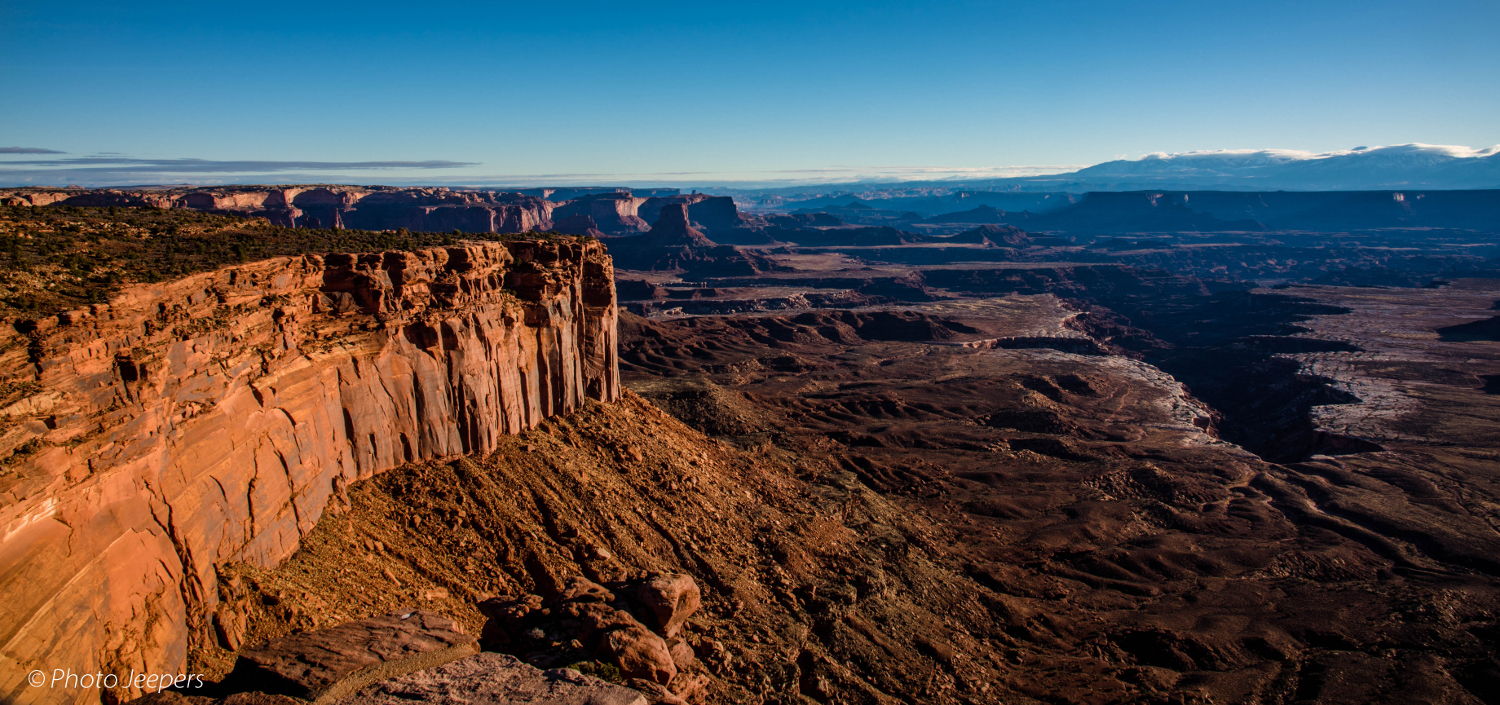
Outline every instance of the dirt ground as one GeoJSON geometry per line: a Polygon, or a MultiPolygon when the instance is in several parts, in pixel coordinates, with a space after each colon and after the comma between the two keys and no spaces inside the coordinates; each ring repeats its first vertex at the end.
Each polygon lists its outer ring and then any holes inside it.
{"type": "MultiPolygon", "coordinates": [[[[710,702],[1113,703],[1119,702],[1322,703],[1493,702],[1500,596],[1492,557],[1494,493],[1460,474],[1493,472],[1494,459],[1451,442],[1270,463],[1218,437],[1226,419],[1161,370],[1107,345],[1078,345],[1080,326],[1054,298],[1034,297],[932,312],[823,312],[652,320],[626,316],[622,324],[622,370],[635,392],[515,437],[493,456],[407,466],[351,488],[348,510],[324,517],[297,555],[273,572],[226,566],[226,621],[245,614],[250,626],[242,643],[416,604],[436,608],[479,630],[478,600],[493,594],[547,594],[573,574],[605,583],[657,570],[689,573],[704,587],[705,607],[689,623],[699,671],[712,676],[710,702]],[[1423,484],[1414,472],[1436,453],[1465,460],[1442,467],[1450,482],[1423,484]]],[[[543,665],[568,665],[566,649],[517,654],[543,665]]],[[[229,650],[194,655],[221,672],[231,664],[229,650]]]]}

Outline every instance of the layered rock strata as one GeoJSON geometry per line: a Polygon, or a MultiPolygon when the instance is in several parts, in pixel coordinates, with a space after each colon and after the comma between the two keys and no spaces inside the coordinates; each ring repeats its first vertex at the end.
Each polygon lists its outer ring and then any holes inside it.
{"type": "Polygon", "coordinates": [[[137,207],[178,208],[265,218],[275,225],[291,227],[380,230],[404,229],[427,232],[460,231],[470,233],[545,231],[551,229],[554,203],[535,196],[499,191],[453,191],[446,188],[411,188],[343,186],[264,186],[151,190],[63,190],[22,189],[0,192],[0,202],[9,205],[103,207],[137,207]]]}
{"type": "Polygon", "coordinates": [[[660,270],[687,269],[691,276],[744,276],[784,268],[775,264],[759,253],[729,245],[718,245],[691,223],[688,204],[677,203],[663,206],[656,221],[649,232],[636,236],[610,239],[610,248],[623,269],[660,270]]]}
{"type": "Polygon", "coordinates": [[[39,390],[1,411],[0,463],[0,658],[0,702],[98,702],[99,691],[27,687],[29,670],[64,668],[79,673],[182,672],[189,642],[209,638],[217,598],[217,566],[233,560],[271,567],[291,554],[324,511],[337,511],[347,485],[408,461],[492,450],[498,439],[579,407],[586,399],[611,400],[619,396],[612,264],[597,241],[479,243],[421,251],[279,258],[192,276],[168,284],[132,286],[109,303],[26,324],[7,334],[0,363],[9,383],[39,390]]]}
{"type": "Polygon", "coordinates": [[[591,218],[600,230],[612,234],[633,234],[651,229],[647,222],[638,216],[638,209],[647,199],[634,197],[629,193],[613,193],[584,196],[560,205],[555,209],[555,217],[559,219],[585,216],[591,218]]]}

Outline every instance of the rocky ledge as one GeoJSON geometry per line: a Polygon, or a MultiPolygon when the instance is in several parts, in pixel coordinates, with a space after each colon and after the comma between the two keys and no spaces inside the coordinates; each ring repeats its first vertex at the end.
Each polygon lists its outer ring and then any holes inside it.
{"type": "Polygon", "coordinates": [[[291,554],[325,511],[340,511],[347,485],[409,461],[492,450],[499,439],[594,401],[619,397],[612,262],[597,241],[570,239],[471,244],[420,251],[280,258],[204,273],[166,284],[132,286],[108,303],[20,324],[4,335],[0,366],[6,382],[30,391],[0,413],[0,590],[7,598],[0,610],[0,702],[96,702],[101,693],[26,687],[25,674],[34,669],[66,668],[87,673],[182,673],[189,644],[210,638],[217,597],[217,566],[233,560],[271,567],[291,554]]]}

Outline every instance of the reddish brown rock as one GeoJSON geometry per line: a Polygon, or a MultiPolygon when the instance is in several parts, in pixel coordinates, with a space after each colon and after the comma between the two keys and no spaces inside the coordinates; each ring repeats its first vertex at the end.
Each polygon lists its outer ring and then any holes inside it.
{"type": "Polygon", "coordinates": [[[641,238],[641,242],[649,246],[658,247],[711,247],[716,244],[707,238],[701,231],[693,227],[688,215],[688,207],[683,204],[670,204],[662,207],[659,218],[651,228],[650,232],[641,238]]]}
{"type": "Polygon", "coordinates": [[[672,686],[673,693],[682,700],[689,703],[701,703],[707,701],[709,685],[711,681],[708,676],[701,674],[685,674],[679,676],[674,682],[672,686]]]}
{"type": "MultiPolygon", "coordinates": [[[[694,207],[701,202],[713,198],[705,194],[699,193],[652,197],[645,200],[638,208],[637,215],[648,223],[654,223],[658,221],[663,208],[675,205],[684,205],[688,207],[689,216],[693,214],[694,207]]],[[[731,199],[727,199],[733,204],[731,199]]]]}
{"type": "Polygon", "coordinates": [[[37,321],[0,338],[0,368],[43,389],[22,402],[0,440],[3,455],[25,445],[29,451],[8,461],[0,488],[0,645],[0,699],[35,703],[41,691],[15,687],[31,669],[61,663],[103,672],[181,672],[190,638],[214,638],[210,620],[219,598],[215,565],[231,560],[272,567],[287,556],[349,484],[408,461],[493,450],[500,439],[577,408],[587,399],[617,399],[616,314],[611,262],[599,243],[565,240],[474,244],[420,251],[280,258],[199,274],[175,282],[129,287],[110,302],[37,321]]]}
{"type": "Polygon", "coordinates": [[[604,604],[593,602],[572,603],[560,608],[559,612],[562,616],[577,620],[579,627],[577,638],[584,643],[592,643],[597,635],[611,630],[623,628],[645,628],[632,616],[626,612],[604,604]]]}
{"type": "Polygon", "coordinates": [[[636,598],[650,610],[655,619],[657,631],[668,637],[675,637],[689,616],[701,606],[701,593],[692,577],[684,574],[666,574],[652,577],[639,587],[636,598]]]}
{"type": "Polygon", "coordinates": [[[541,609],[544,601],[539,595],[526,595],[520,597],[502,596],[493,597],[480,602],[478,606],[479,611],[488,618],[501,621],[511,628],[518,626],[525,617],[532,612],[541,609]]]}
{"type": "Polygon", "coordinates": [[[507,655],[495,653],[482,653],[452,663],[408,674],[367,688],[341,701],[339,705],[408,705],[416,702],[446,705],[645,705],[646,699],[638,692],[566,669],[540,670],[507,655]]]}
{"type": "Polygon", "coordinates": [[[368,685],[470,656],[477,652],[474,637],[464,634],[453,621],[431,612],[418,610],[388,614],[317,631],[293,634],[273,641],[260,648],[240,653],[235,669],[226,682],[237,688],[289,695],[317,703],[328,703],[349,695],[368,685]]]}
{"type": "Polygon", "coordinates": [[[554,217],[558,219],[586,216],[592,219],[598,229],[610,234],[633,234],[651,229],[647,222],[638,216],[638,208],[648,199],[632,197],[629,193],[608,193],[602,194],[585,195],[557,206],[553,213],[554,217]]]}
{"type": "Polygon", "coordinates": [[[553,230],[560,233],[574,235],[584,235],[594,237],[602,237],[606,234],[599,230],[592,217],[585,215],[575,215],[563,218],[554,221],[553,230]]]}
{"type": "Polygon", "coordinates": [[[472,233],[543,231],[551,228],[551,214],[555,204],[538,197],[503,191],[452,191],[446,188],[411,188],[313,185],[309,186],[259,186],[197,187],[151,191],[14,189],[0,194],[6,203],[41,206],[55,204],[86,207],[110,206],[176,208],[267,218],[271,223],[286,227],[347,228],[441,232],[456,230],[472,233]]]}
{"type": "Polygon", "coordinates": [[[253,692],[235,693],[219,699],[203,696],[186,695],[173,691],[161,691],[131,701],[129,705],[306,705],[306,701],[286,695],[253,692]]]}
{"type": "Polygon", "coordinates": [[[543,599],[536,595],[528,595],[521,597],[501,596],[487,599],[479,603],[478,610],[488,618],[479,637],[484,643],[492,645],[504,645],[512,642],[526,617],[542,607],[543,599]]]}
{"type": "Polygon", "coordinates": [[[678,637],[675,637],[665,640],[674,663],[680,671],[687,668],[695,662],[696,656],[694,651],[691,646],[685,641],[678,637]]]}
{"type": "Polygon", "coordinates": [[[561,602],[573,601],[612,602],[615,598],[614,594],[605,588],[583,577],[572,577],[565,582],[558,597],[561,602]]]}
{"type": "Polygon", "coordinates": [[[247,627],[247,621],[245,615],[228,603],[221,603],[213,616],[213,624],[218,642],[223,648],[233,651],[237,651],[243,643],[247,627]]]}
{"type": "Polygon", "coordinates": [[[669,684],[678,672],[664,640],[641,625],[634,625],[614,630],[605,634],[600,647],[601,655],[614,662],[627,677],[645,679],[664,685],[669,684]]]}
{"type": "Polygon", "coordinates": [[[688,702],[663,685],[647,679],[636,678],[628,681],[629,686],[643,695],[646,702],[652,705],[688,705],[688,702]]]}

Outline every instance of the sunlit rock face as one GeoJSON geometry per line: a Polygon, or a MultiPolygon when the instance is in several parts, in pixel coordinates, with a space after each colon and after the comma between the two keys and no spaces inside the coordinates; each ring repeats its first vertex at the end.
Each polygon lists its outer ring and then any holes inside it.
{"type": "Polygon", "coordinates": [[[619,398],[612,262],[597,241],[566,240],[471,244],[419,251],[279,258],[126,290],[109,303],[21,325],[6,336],[0,370],[40,391],[5,409],[0,482],[0,646],[1,700],[15,702],[97,701],[100,691],[26,687],[25,675],[34,669],[66,668],[89,673],[182,672],[189,643],[206,637],[217,594],[217,565],[234,560],[270,567],[289,556],[325,511],[337,511],[347,485],[409,461],[492,450],[498,439],[593,401],[619,398]]]}
{"type": "Polygon", "coordinates": [[[426,232],[504,233],[546,231],[552,228],[552,211],[557,204],[536,196],[500,191],[453,191],[446,188],[403,188],[379,186],[328,185],[324,186],[261,186],[197,187],[145,191],[106,189],[53,191],[42,189],[0,190],[0,204],[42,206],[56,204],[79,207],[132,207],[179,208],[261,218],[281,227],[387,230],[405,229],[426,232]]]}

